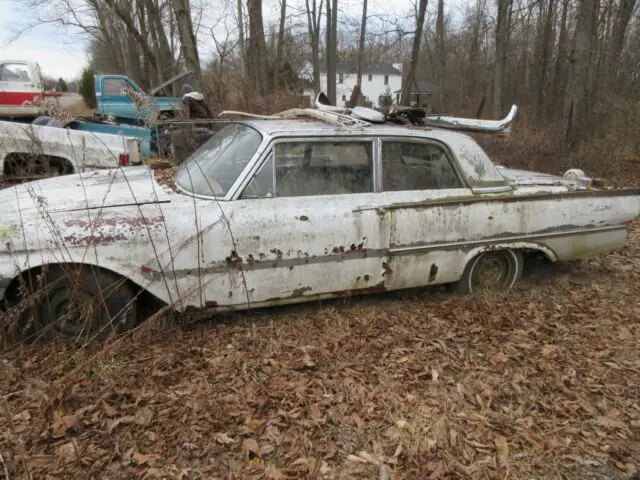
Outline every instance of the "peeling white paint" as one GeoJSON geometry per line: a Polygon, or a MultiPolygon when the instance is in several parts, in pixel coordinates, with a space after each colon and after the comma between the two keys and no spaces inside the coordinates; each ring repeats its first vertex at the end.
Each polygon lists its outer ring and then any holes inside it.
{"type": "MultiPolygon", "coordinates": [[[[146,167],[101,171],[33,182],[0,191],[0,230],[3,234],[0,250],[0,279],[12,279],[20,270],[48,263],[85,262],[119,273],[181,311],[190,306],[231,309],[305,301],[311,299],[458,281],[467,263],[480,252],[500,248],[541,250],[554,261],[579,258],[621,247],[626,239],[626,225],[640,214],[639,191],[574,192],[570,182],[522,186],[506,180],[486,156],[470,155],[472,141],[469,137],[450,132],[381,127],[360,130],[338,129],[311,122],[251,121],[263,133],[263,143],[224,198],[197,198],[160,187],[146,167]],[[367,137],[416,137],[444,143],[470,177],[509,186],[506,193],[477,193],[468,185],[458,189],[390,192],[279,198],[238,199],[249,178],[268,157],[273,140],[306,136],[331,136],[334,141],[342,135],[367,137]]],[[[374,162],[379,162],[379,154],[374,152],[374,162]]]]}

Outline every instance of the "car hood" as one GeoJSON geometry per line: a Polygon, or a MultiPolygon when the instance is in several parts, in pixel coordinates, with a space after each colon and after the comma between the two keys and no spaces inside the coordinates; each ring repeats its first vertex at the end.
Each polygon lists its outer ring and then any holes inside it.
{"type": "Polygon", "coordinates": [[[21,217],[26,210],[35,209],[49,213],[67,212],[71,211],[169,202],[169,196],[155,180],[151,170],[145,166],[101,170],[84,173],[54,177],[27,183],[0,190],[0,217],[5,218],[21,217]]]}

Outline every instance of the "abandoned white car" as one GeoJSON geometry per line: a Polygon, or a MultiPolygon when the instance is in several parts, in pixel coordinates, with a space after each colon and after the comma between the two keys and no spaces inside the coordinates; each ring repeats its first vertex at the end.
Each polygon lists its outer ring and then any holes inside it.
{"type": "Polygon", "coordinates": [[[102,338],[139,322],[141,309],[152,298],[178,311],[246,309],[348,295],[450,283],[463,292],[512,287],[521,276],[524,253],[541,252],[553,262],[582,258],[624,246],[628,225],[640,215],[640,189],[599,189],[578,170],[561,177],[497,168],[471,137],[454,131],[370,123],[327,112],[324,118],[257,118],[229,122],[179,168],[174,183],[160,185],[156,173],[144,166],[76,174],[19,185],[0,191],[0,292],[9,308],[28,298],[21,316],[22,328],[43,335],[90,335],[102,338]]]}

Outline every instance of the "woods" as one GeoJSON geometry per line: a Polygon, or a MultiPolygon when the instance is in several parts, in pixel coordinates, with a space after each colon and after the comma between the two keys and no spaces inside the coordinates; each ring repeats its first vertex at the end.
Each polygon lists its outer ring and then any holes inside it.
{"type": "MultiPolygon", "coordinates": [[[[362,84],[362,68],[371,64],[402,62],[402,94],[393,99],[406,104],[416,100],[408,94],[426,80],[435,90],[421,97],[432,111],[495,118],[502,116],[513,102],[519,106],[523,123],[536,126],[553,126],[554,132],[561,132],[563,145],[576,149],[588,138],[613,132],[631,140],[640,94],[640,14],[637,0],[478,0],[455,6],[449,2],[418,0],[401,16],[373,10],[364,0],[357,8],[344,6],[337,0],[306,0],[300,2],[265,0],[207,0],[198,4],[184,0],[137,0],[132,4],[118,0],[82,0],[82,11],[68,0],[20,0],[38,15],[29,25],[46,23],[74,26],[88,41],[90,65],[94,70],[127,73],[146,89],[187,68],[194,72],[193,85],[209,93],[211,103],[261,107],[267,97],[278,96],[291,103],[302,90],[300,78],[305,65],[310,66],[310,81],[315,92],[324,87],[331,101],[336,102],[337,65],[348,61],[357,66],[358,90],[362,84]]],[[[365,98],[355,91],[346,96],[352,105],[365,98]]]]}

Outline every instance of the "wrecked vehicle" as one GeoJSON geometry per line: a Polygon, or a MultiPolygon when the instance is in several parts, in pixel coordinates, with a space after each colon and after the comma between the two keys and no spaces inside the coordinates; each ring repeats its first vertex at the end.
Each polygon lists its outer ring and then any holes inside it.
{"type": "Polygon", "coordinates": [[[59,96],[59,93],[45,90],[45,81],[38,62],[21,59],[6,59],[0,61],[0,118],[21,119],[32,119],[44,113],[42,102],[45,98],[59,96]]]}
{"type": "Polygon", "coordinates": [[[307,109],[269,117],[246,118],[230,122],[189,157],[169,184],[158,183],[159,172],[143,167],[98,171],[33,182],[0,191],[0,291],[7,306],[26,304],[20,315],[20,328],[36,336],[75,335],[103,338],[137,324],[150,303],[162,303],[179,312],[208,308],[212,312],[275,305],[449,283],[460,293],[513,287],[522,274],[524,256],[529,253],[543,254],[552,262],[579,259],[622,247],[627,237],[627,225],[640,215],[640,189],[601,188],[577,169],[559,177],[496,167],[473,138],[453,131],[369,123],[343,114],[307,109]]]}
{"type": "Polygon", "coordinates": [[[141,161],[142,140],[136,138],[97,132],[91,132],[57,128],[36,122],[28,124],[6,121],[0,121],[0,173],[4,178],[21,179],[48,176],[55,176],[92,170],[102,168],[113,168],[118,166],[139,165],[141,161]]]}
{"type": "Polygon", "coordinates": [[[192,74],[190,69],[171,78],[147,93],[130,78],[124,75],[102,74],[94,75],[95,94],[97,107],[95,113],[97,117],[105,118],[111,116],[115,117],[119,123],[131,123],[144,125],[152,112],[161,117],[171,118],[183,110],[182,97],[164,97],[162,92],[176,82],[192,74]],[[136,105],[131,93],[126,92],[132,92],[145,100],[146,105],[136,105]]]}

